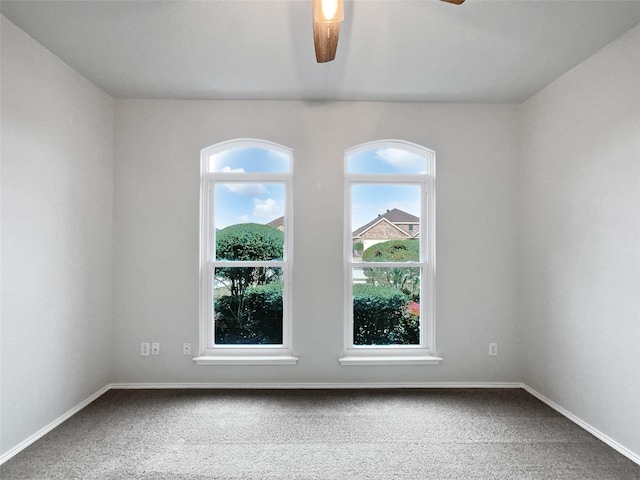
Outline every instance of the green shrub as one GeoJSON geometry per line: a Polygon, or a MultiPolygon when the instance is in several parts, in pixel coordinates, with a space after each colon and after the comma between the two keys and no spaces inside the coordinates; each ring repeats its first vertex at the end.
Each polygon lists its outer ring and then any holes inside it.
{"type": "Polygon", "coordinates": [[[368,248],[363,253],[363,261],[375,262],[378,261],[419,261],[419,242],[414,239],[408,239],[406,240],[391,240],[375,244],[368,248]]]}
{"type": "Polygon", "coordinates": [[[268,225],[257,224],[253,223],[247,223],[228,226],[216,233],[216,256],[218,260],[234,260],[238,261],[247,260],[275,260],[283,258],[284,236],[283,232],[268,225]]]}
{"type": "Polygon", "coordinates": [[[282,283],[272,283],[248,289],[245,300],[245,306],[248,318],[247,328],[254,331],[259,332],[262,337],[270,339],[268,343],[282,344],[283,298],[283,287],[282,283]]]}
{"type": "Polygon", "coordinates": [[[214,307],[216,312],[215,327],[216,344],[281,344],[283,339],[282,332],[283,309],[282,292],[283,286],[281,282],[246,288],[242,302],[242,306],[238,304],[237,298],[232,296],[224,296],[217,300],[214,307]],[[237,321],[236,316],[239,311],[243,320],[241,326],[237,321]]]}
{"type": "Polygon", "coordinates": [[[398,289],[387,286],[364,285],[353,285],[354,345],[388,345],[419,344],[419,317],[411,314],[408,308],[410,297],[398,289]]]}
{"type": "MultiPolygon", "coordinates": [[[[420,272],[419,268],[407,266],[408,267],[396,267],[364,268],[363,272],[369,284],[374,285],[383,285],[399,289],[419,302],[420,286],[420,272]]],[[[383,262],[387,261],[406,262],[419,261],[419,242],[413,238],[406,240],[392,240],[376,244],[366,249],[363,253],[362,260],[368,262],[383,262]]]]}
{"type": "MultiPolygon", "coordinates": [[[[284,232],[270,226],[252,223],[247,223],[228,226],[216,233],[216,259],[221,260],[244,261],[265,261],[282,259],[284,247],[284,232]]],[[[227,288],[231,298],[223,302],[219,311],[225,314],[224,325],[241,330],[247,330],[247,321],[245,305],[247,290],[259,286],[281,281],[282,275],[282,268],[274,267],[230,267],[217,267],[215,271],[216,281],[227,288]]]]}

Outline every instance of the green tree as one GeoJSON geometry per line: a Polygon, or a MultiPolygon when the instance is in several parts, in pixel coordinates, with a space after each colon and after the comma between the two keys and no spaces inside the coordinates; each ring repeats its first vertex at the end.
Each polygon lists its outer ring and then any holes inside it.
{"type": "MultiPolygon", "coordinates": [[[[370,267],[364,268],[364,274],[367,278],[367,284],[386,286],[398,289],[410,296],[415,300],[419,300],[420,281],[419,268],[409,267],[388,267],[374,268],[370,267]]],[[[390,240],[376,244],[366,249],[363,253],[362,260],[366,262],[406,262],[419,261],[419,242],[413,238],[406,240],[390,240]]]]}
{"type": "MultiPolygon", "coordinates": [[[[284,232],[270,226],[252,223],[232,225],[221,230],[216,235],[216,260],[245,261],[263,261],[278,260],[283,258],[284,243],[284,232]]],[[[233,318],[239,328],[244,329],[247,315],[245,304],[247,289],[256,287],[281,280],[283,269],[275,267],[220,267],[215,269],[215,280],[228,289],[230,298],[228,302],[224,302],[224,311],[217,312],[223,315],[226,319],[233,318]]]]}

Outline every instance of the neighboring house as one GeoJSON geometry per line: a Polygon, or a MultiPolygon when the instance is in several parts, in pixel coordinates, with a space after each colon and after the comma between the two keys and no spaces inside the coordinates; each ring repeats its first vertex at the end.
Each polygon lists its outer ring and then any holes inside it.
{"type": "Polygon", "coordinates": [[[282,216],[266,224],[279,230],[284,232],[285,227],[284,226],[284,216],[282,216]]]}
{"type": "Polygon", "coordinates": [[[377,218],[360,227],[353,232],[353,242],[354,244],[359,242],[363,244],[363,251],[371,246],[384,241],[398,239],[402,240],[419,237],[419,217],[413,215],[395,208],[383,214],[379,214],[377,218]]]}
{"type": "MultiPolygon", "coordinates": [[[[360,227],[353,232],[353,244],[359,242],[363,244],[363,250],[378,243],[394,239],[406,239],[419,237],[419,217],[413,215],[395,208],[383,214],[379,214],[377,218],[360,227]]],[[[284,232],[284,217],[281,216],[265,224],[284,232]]]]}

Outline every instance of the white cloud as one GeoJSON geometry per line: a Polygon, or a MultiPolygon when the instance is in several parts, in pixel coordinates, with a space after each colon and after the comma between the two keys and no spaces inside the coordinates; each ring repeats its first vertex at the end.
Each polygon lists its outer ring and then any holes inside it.
{"type": "Polygon", "coordinates": [[[227,166],[226,166],[222,168],[221,172],[228,173],[245,173],[245,170],[242,168],[232,169],[231,167],[227,166]]]}
{"type": "Polygon", "coordinates": [[[420,156],[402,149],[390,148],[376,150],[376,156],[382,161],[400,169],[411,169],[413,174],[417,170],[424,171],[425,159],[420,156]]]}
{"type": "Polygon", "coordinates": [[[276,218],[283,215],[284,211],[282,202],[279,202],[271,198],[264,200],[254,198],[253,200],[254,204],[253,215],[257,217],[276,218]]]}
{"type": "Polygon", "coordinates": [[[238,223],[248,223],[249,221],[249,216],[247,215],[243,215],[237,218],[238,223]]]}
{"type": "Polygon", "coordinates": [[[257,183],[225,183],[224,185],[229,192],[235,193],[241,195],[260,195],[268,192],[264,185],[257,183]]]}
{"type": "MultiPolygon", "coordinates": [[[[216,172],[225,171],[227,167],[221,167],[228,163],[233,157],[233,150],[226,150],[209,156],[209,171],[216,172]]],[[[232,170],[226,170],[227,172],[232,170]]]]}

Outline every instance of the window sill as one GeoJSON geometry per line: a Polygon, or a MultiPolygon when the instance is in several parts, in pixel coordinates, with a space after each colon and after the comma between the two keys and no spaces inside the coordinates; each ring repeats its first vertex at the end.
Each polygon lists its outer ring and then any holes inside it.
{"type": "Polygon", "coordinates": [[[431,356],[358,356],[346,355],[338,359],[340,364],[348,366],[353,365],[413,365],[436,364],[440,364],[443,360],[441,357],[431,356]]]}
{"type": "Polygon", "coordinates": [[[283,365],[291,365],[296,364],[299,358],[291,355],[265,355],[261,356],[253,355],[248,356],[201,356],[193,358],[193,361],[198,365],[283,365]]]}

